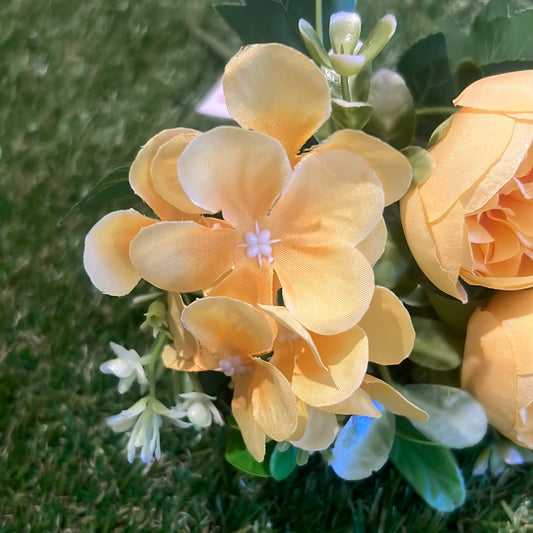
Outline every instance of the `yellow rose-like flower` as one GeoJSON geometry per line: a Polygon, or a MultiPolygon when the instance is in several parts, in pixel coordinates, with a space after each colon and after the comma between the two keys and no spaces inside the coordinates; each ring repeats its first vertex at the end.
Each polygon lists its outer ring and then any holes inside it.
{"type": "Polygon", "coordinates": [[[453,103],[463,107],[452,117],[451,124],[441,140],[430,151],[436,165],[428,179],[405,195],[401,202],[403,226],[409,246],[418,264],[431,281],[441,290],[464,301],[467,295],[457,279],[461,278],[470,284],[499,289],[517,289],[533,287],[533,70],[499,75],[479,80],[467,88],[453,103]]]}
{"type": "Polygon", "coordinates": [[[496,294],[484,308],[478,308],[469,321],[465,346],[461,382],[462,387],[476,397],[484,408],[490,423],[505,436],[517,444],[533,449],[533,288],[517,292],[496,294]]]}

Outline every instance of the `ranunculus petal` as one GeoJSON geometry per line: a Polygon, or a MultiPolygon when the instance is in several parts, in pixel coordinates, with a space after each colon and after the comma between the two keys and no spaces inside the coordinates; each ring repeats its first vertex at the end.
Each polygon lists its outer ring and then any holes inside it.
{"type": "Polygon", "coordinates": [[[298,411],[295,397],[287,380],[277,368],[260,358],[256,358],[250,386],[252,390],[251,398],[254,418],[267,435],[279,442],[287,439],[296,431],[298,420],[298,411]]]}
{"type": "Polygon", "coordinates": [[[430,151],[435,163],[432,174],[418,187],[429,223],[439,219],[473,186],[485,175],[506,150],[513,135],[515,121],[503,115],[472,113],[461,110],[454,115],[450,126],[445,135],[430,151]]]}
{"type": "Polygon", "coordinates": [[[185,193],[178,179],[178,161],[183,151],[199,133],[193,130],[185,130],[183,133],[176,135],[160,146],[153,158],[151,169],[153,186],[156,192],[169,203],[185,214],[179,220],[184,219],[186,213],[202,213],[204,211],[192,202],[185,193]]]}
{"type": "Polygon", "coordinates": [[[313,151],[332,150],[346,150],[353,153],[364,160],[374,171],[382,184],[385,196],[385,205],[389,205],[402,197],[407,190],[411,181],[412,172],[408,161],[405,156],[384,142],[361,131],[345,129],[334,133],[327,140],[315,147],[313,151]]]}
{"type": "Polygon", "coordinates": [[[141,229],[156,223],[156,221],[142,215],[133,209],[111,212],[102,218],[88,233],[85,240],[84,259],[84,266],[94,286],[102,292],[115,296],[122,296],[127,294],[140,282],[141,276],[131,262],[129,251],[131,242],[141,229]]]}
{"type": "Polygon", "coordinates": [[[204,347],[223,358],[226,355],[236,355],[249,356],[263,354],[271,350],[273,339],[271,329],[267,320],[260,311],[249,304],[226,297],[209,297],[196,300],[184,309],[182,316],[182,320],[185,326],[204,347]]]}
{"type": "Polygon", "coordinates": [[[344,331],[357,324],[369,307],[374,287],[373,271],[365,257],[355,247],[348,245],[326,246],[280,249],[275,261],[275,269],[282,286],[284,302],[289,311],[308,329],[323,335],[332,335],[344,331]]]}
{"type": "Polygon", "coordinates": [[[265,433],[254,417],[252,403],[250,400],[251,389],[250,391],[252,373],[239,375],[239,379],[235,380],[235,389],[231,405],[233,414],[241,432],[245,444],[248,450],[255,460],[260,462],[264,459],[265,451],[265,433]]]}
{"type": "Polygon", "coordinates": [[[140,150],[130,168],[129,177],[130,184],[135,193],[143,199],[162,220],[178,220],[183,219],[183,213],[170,203],[165,200],[155,189],[152,180],[152,165],[153,159],[160,147],[171,139],[176,136],[187,135],[197,133],[195,130],[184,128],[176,128],[161,131],[149,140],[140,150]]]}
{"type": "Polygon", "coordinates": [[[394,293],[384,287],[376,286],[370,306],[367,312],[358,324],[365,332],[368,338],[369,346],[369,358],[372,362],[384,365],[398,364],[410,354],[414,344],[415,332],[408,312],[394,293]],[[382,331],[386,324],[386,334],[382,331]]]}
{"type": "Polygon", "coordinates": [[[220,277],[231,269],[233,256],[236,245],[234,231],[222,228],[218,229],[208,228],[193,222],[160,222],[139,232],[132,242],[130,248],[131,261],[141,276],[156,287],[172,292],[189,292],[205,289],[214,284],[220,277]]]}
{"type": "Polygon", "coordinates": [[[420,196],[419,188],[413,188],[400,201],[402,224],[409,247],[419,266],[426,276],[442,291],[462,301],[467,301],[466,292],[458,280],[459,271],[448,271],[445,266],[439,263],[434,241],[429,230],[429,224],[425,217],[425,209],[420,196]]]}
{"type": "Polygon", "coordinates": [[[467,87],[454,101],[454,105],[489,111],[502,112],[512,112],[516,113],[529,112],[533,109],[533,94],[531,90],[533,86],[533,70],[511,72],[480,79],[467,87]]]}
{"type": "Polygon", "coordinates": [[[278,197],[290,176],[291,170],[287,156],[279,142],[262,134],[233,127],[223,126],[209,131],[199,136],[188,145],[178,162],[178,170],[179,180],[186,194],[198,206],[213,214],[221,211],[225,220],[235,227],[250,226],[248,231],[254,231],[254,221],[261,226],[274,201],[278,197]]]}
{"type": "Polygon", "coordinates": [[[514,129],[513,134],[508,146],[498,159],[485,175],[480,175],[479,181],[466,196],[461,199],[466,217],[480,209],[508,182],[516,175],[519,168],[533,141],[533,123],[516,123],[514,129]]]}
{"type": "Polygon", "coordinates": [[[315,151],[305,156],[295,169],[293,176],[282,196],[274,207],[269,217],[274,238],[282,237],[284,243],[297,247],[327,245],[338,242],[357,244],[371,233],[381,220],[384,205],[383,190],[380,183],[372,169],[360,158],[348,152],[339,150],[315,151]]]}
{"type": "Polygon", "coordinates": [[[361,383],[366,371],[368,363],[368,341],[364,331],[358,325],[344,332],[330,336],[312,335],[325,368],[319,367],[309,352],[299,355],[296,362],[292,378],[292,389],[297,396],[309,405],[317,407],[328,405],[337,404],[351,396],[361,383]]]}
{"type": "Polygon", "coordinates": [[[389,411],[395,414],[408,417],[421,422],[426,422],[429,418],[427,413],[413,404],[408,400],[399,392],[391,386],[383,381],[373,376],[367,374],[365,377],[361,386],[374,400],[381,404],[389,411]]]}
{"type": "Polygon", "coordinates": [[[228,110],[241,127],[266,134],[279,140],[285,148],[292,161],[298,150],[328,117],[330,113],[330,98],[329,89],[323,74],[309,58],[291,48],[275,43],[263,45],[253,45],[245,47],[230,60],[226,67],[223,79],[224,92],[228,110]]]}

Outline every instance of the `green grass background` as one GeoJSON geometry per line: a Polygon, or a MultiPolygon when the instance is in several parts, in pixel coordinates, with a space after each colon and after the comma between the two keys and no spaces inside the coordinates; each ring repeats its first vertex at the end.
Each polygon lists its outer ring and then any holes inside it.
{"type": "MultiPolygon", "coordinates": [[[[130,309],[128,300],[102,296],[92,287],[82,268],[83,235],[106,212],[125,205],[114,203],[58,226],[58,222],[96,181],[117,166],[130,163],[142,143],[165,127],[185,126],[206,129],[218,123],[195,114],[194,105],[222,72],[224,61],[239,45],[205,0],[111,0],[1,0],[0,5],[0,368],[0,531],[178,531],[301,531],[518,531],[531,517],[527,502],[532,492],[531,468],[512,468],[496,481],[486,477],[469,481],[469,499],[462,509],[445,516],[428,509],[388,465],[371,479],[357,484],[341,481],[317,457],[284,482],[254,478],[237,472],[223,461],[224,432],[212,430],[199,439],[193,430],[163,429],[161,439],[164,452],[161,463],[129,465],[124,454],[126,436],[114,435],[105,425],[105,417],[131,405],[136,394],[117,395],[115,379],[100,374],[97,367],[111,356],[108,345],[111,340],[145,351],[151,339],[138,331],[144,309],[130,309]]],[[[411,21],[397,43],[412,41],[428,29],[445,8],[441,2],[394,2],[382,2],[396,10],[400,20],[411,21]],[[411,16],[406,8],[417,8],[417,17],[411,16]]],[[[359,2],[371,20],[385,13],[374,2],[359,2]]],[[[469,2],[453,2],[454,13],[461,18],[469,2]]],[[[473,457],[464,453],[465,473],[468,477],[473,457]]]]}

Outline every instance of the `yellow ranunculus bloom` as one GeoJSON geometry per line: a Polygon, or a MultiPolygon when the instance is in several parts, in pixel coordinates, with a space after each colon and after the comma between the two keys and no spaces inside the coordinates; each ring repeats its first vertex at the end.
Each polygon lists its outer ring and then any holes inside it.
{"type": "Polygon", "coordinates": [[[401,202],[403,226],[409,246],[418,264],[431,281],[443,291],[465,301],[466,295],[457,278],[461,278],[470,284],[499,289],[519,289],[533,286],[533,137],[533,70],[498,75],[482,79],[469,86],[453,103],[462,107],[452,118],[450,126],[441,139],[430,151],[435,163],[434,169],[426,181],[407,193],[401,202]]]}
{"type": "Polygon", "coordinates": [[[485,307],[477,309],[469,321],[465,346],[461,382],[462,387],[476,397],[484,408],[490,423],[505,436],[517,444],[533,449],[533,288],[517,292],[496,294],[485,307]]]}

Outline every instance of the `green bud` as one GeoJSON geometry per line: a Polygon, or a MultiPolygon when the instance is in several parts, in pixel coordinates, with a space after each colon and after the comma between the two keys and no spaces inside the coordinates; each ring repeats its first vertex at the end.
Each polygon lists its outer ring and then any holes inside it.
{"type": "Polygon", "coordinates": [[[332,68],[332,66],[327,52],[320,38],[314,28],[305,19],[300,19],[298,25],[299,31],[306,47],[312,58],[320,65],[328,68],[332,68]]]}
{"type": "Polygon", "coordinates": [[[361,25],[360,17],[356,13],[342,12],[331,15],[330,19],[329,32],[332,49],[334,53],[341,54],[353,54],[358,44],[360,35],[361,25]]]}
{"type": "Polygon", "coordinates": [[[405,147],[410,143],[414,134],[416,117],[413,98],[403,78],[395,72],[385,69],[380,69],[371,77],[368,101],[375,109],[365,131],[380,138],[398,149],[405,147]]]}
{"type": "Polygon", "coordinates": [[[153,336],[156,337],[161,330],[167,328],[168,324],[166,318],[166,306],[161,300],[157,300],[151,303],[147,312],[144,316],[146,317],[145,321],[141,324],[140,329],[153,328],[153,336]]]}
{"type": "Polygon", "coordinates": [[[388,43],[394,34],[396,29],[396,20],[393,14],[388,14],[379,21],[378,22],[364,42],[358,53],[364,55],[368,61],[374,59],[383,49],[388,43]]]}
{"type": "Polygon", "coordinates": [[[357,74],[361,71],[365,64],[365,57],[360,55],[336,54],[330,53],[329,58],[332,66],[335,71],[342,76],[349,77],[357,74]]]}
{"type": "Polygon", "coordinates": [[[424,182],[430,175],[434,167],[434,163],[433,159],[428,151],[418,146],[408,146],[401,151],[407,158],[412,169],[413,176],[411,184],[411,188],[417,186],[424,182]]]}

